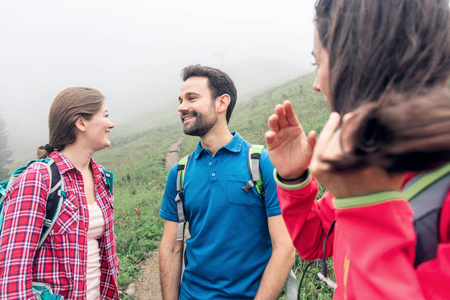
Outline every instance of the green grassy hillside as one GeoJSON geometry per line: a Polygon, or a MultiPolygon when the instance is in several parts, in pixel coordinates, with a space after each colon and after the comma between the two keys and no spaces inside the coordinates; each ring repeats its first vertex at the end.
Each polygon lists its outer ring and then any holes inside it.
{"type": "MultiPolygon", "coordinates": [[[[164,125],[138,131],[112,139],[113,145],[97,154],[94,158],[108,169],[114,172],[115,188],[115,204],[117,247],[120,265],[119,285],[126,285],[133,281],[139,271],[137,265],[141,261],[146,258],[149,252],[158,246],[163,230],[163,221],[158,215],[168,169],[165,166],[164,156],[169,146],[177,141],[180,136],[184,136],[179,118],[175,114],[172,124],[168,121],[164,125]]],[[[312,89],[314,74],[309,74],[298,78],[278,87],[273,88],[243,103],[238,102],[230,122],[230,130],[236,130],[247,140],[255,144],[265,144],[264,134],[267,130],[267,119],[271,115],[276,104],[281,103],[286,99],[291,100],[305,131],[315,130],[320,131],[328,116],[328,107],[321,95],[312,89]]],[[[184,156],[193,151],[198,141],[196,137],[185,137],[181,145],[180,156],[184,156]]],[[[311,276],[305,280],[305,284],[313,283],[311,291],[322,299],[331,293],[327,291],[319,291],[312,281],[317,272],[312,272],[311,276]]],[[[305,263],[298,259],[297,274],[305,263]]],[[[139,124],[135,124],[135,128],[143,128],[139,124]]]]}

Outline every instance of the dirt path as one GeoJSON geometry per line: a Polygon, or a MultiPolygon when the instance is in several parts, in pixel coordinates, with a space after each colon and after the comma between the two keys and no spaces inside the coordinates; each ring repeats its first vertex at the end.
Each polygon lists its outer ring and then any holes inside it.
{"type": "MultiPolygon", "coordinates": [[[[161,300],[162,298],[160,286],[159,269],[159,250],[155,249],[152,253],[150,258],[142,263],[140,265],[142,271],[140,275],[134,283],[135,291],[133,295],[133,299],[144,300],[161,300]]],[[[179,154],[180,146],[183,140],[183,137],[180,137],[177,142],[173,144],[169,147],[165,156],[165,162],[166,168],[170,168],[180,159],[179,154]]]]}

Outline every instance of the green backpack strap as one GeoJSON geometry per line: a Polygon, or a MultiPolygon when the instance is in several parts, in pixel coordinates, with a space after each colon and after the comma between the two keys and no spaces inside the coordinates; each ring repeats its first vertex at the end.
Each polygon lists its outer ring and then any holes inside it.
{"type": "Polygon", "coordinates": [[[175,200],[177,204],[177,210],[179,221],[177,232],[177,241],[184,241],[184,232],[186,221],[183,206],[183,186],[184,176],[187,165],[189,161],[190,155],[189,155],[182,158],[179,162],[177,169],[177,173],[176,186],[177,194],[175,200]]]}
{"type": "MultiPolygon", "coordinates": [[[[262,177],[260,171],[260,161],[261,153],[264,148],[264,145],[250,145],[248,152],[248,166],[251,179],[242,189],[247,193],[251,188],[255,187],[258,193],[261,197],[264,204],[265,198],[265,192],[262,177]]],[[[298,293],[298,282],[295,274],[291,268],[288,277],[286,281],[286,300],[296,300],[298,293]]]]}
{"type": "Polygon", "coordinates": [[[251,188],[255,187],[258,193],[264,201],[265,193],[262,178],[260,171],[260,163],[259,165],[262,150],[264,149],[264,145],[250,145],[248,152],[248,166],[251,179],[247,182],[246,186],[240,188],[242,188],[246,194],[251,188]]]}
{"type": "Polygon", "coordinates": [[[102,167],[103,171],[105,175],[106,184],[106,188],[110,191],[111,194],[113,191],[113,173],[109,171],[102,167]]]}

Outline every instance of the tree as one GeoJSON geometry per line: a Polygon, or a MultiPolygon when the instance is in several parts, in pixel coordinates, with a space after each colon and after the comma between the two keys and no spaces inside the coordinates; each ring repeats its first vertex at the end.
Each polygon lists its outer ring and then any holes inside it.
{"type": "Polygon", "coordinates": [[[8,179],[10,175],[10,171],[6,166],[12,162],[11,157],[13,151],[8,148],[7,140],[8,134],[6,128],[6,124],[0,114],[0,181],[8,179]]]}

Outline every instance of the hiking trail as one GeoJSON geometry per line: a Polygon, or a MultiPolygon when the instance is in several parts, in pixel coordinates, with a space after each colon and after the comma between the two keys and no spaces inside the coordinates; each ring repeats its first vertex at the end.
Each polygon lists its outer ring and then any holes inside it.
{"type": "MultiPolygon", "coordinates": [[[[138,300],[162,300],[162,296],[160,287],[159,266],[159,248],[153,250],[149,258],[145,261],[139,264],[141,269],[141,273],[133,283],[129,285],[127,291],[124,292],[127,294],[131,294],[132,298],[138,300]]],[[[175,163],[179,161],[181,157],[179,157],[180,146],[184,137],[180,137],[177,142],[176,142],[169,147],[165,156],[165,165],[167,169],[170,169],[175,163]]]]}

